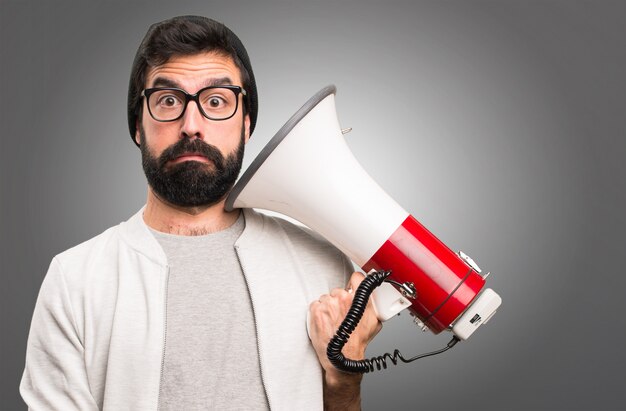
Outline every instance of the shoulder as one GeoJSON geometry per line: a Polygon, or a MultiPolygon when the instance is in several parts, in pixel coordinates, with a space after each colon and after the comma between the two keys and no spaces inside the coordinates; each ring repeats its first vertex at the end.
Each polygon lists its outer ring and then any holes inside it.
{"type": "Polygon", "coordinates": [[[161,260],[164,258],[155,240],[143,223],[142,216],[142,209],[126,221],[109,228],[100,234],[69,249],[55,256],[51,265],[69,284],[73,284],[78,288],[90,283],[94,285],[115,281],[115,274],[127,267],[134,267],[140,265],[140,260],[144,261],[143,256],[148,256],[147,260],[162,264],[161,260]]]}
{"type": "Polygon", "coordinates": [[[163,265],[165,257],[153,236],[150,233],[142,218],[143,208],[127,220],[106,230],[100,234],[59,254],[55,258],[62,267],[81,269],[86,268],[85,265],[96,266],[96,272],[100,271],[107,266],[117,265],[120,260],[130,262],[135,260],[134,256],[143,256],[159,265],[163,265]]]}
{"type": "Polygon", "coordinates": [[[352,272],[353,268],[351,261],[338,249],[326,239],[317,233],[302,225],[296,224],[278,216],[264,214],[247,208],[244,212],[246,220],[247,241],[249,245],[267,256],[291,258],[298,261],[298,265],[308,272],[324,273],[329,281],[334,287],[343,284],[352,272]]]}
{"type": "Polygon", "coordinates": [[[119,247],[119,225],[111,227],[94,237],[56,255],[54,259],[60,266],[61,268],[70,267],[83,264],[88,261],[102,257],[114,248],[119,247]]]}
{"type": "Polygon", "coordinates": [[[93,292],[100,294],[110,293],[115,286],[111,280],[112,276],[104,275],[110,271],[111,262],[105,256],[113,253],[103,251],[110,247],[117,235],[117,227],[112,227],[102,233],[63,252],[56,255],[52,260],[40,288],[37,305],[42,307],[43,312],[53,312],[58,316],[64,315],[69,318],[76,320],[75,316],[85,311],[75,307],[83,307],[87,300],[86,296],[93,292]]]}
{"type": "Polygon", "coordinates": [[[163,265],[157,248],[156,241],[142,223],[141,214],[139,213],[126,221],[110,228],[92,238],[77,245],[57,255],[53,258],[41,287],[40,296],[43,300],[56,301],[61,298],[70,301],[70,305],[77,308],[77,312],[82,312],[82,307],[90,306],[93,312],[101,312],[115,302],[120,288],[124,285],[124,289],[140,295],[143,288],[160,286],[160,275],[155,275],[163,265]]]}
{"type": "Polygon", "coordinates": [[[266,237],[274,237],[280,240],[287,240],[296,247],[306,249],[313,249],[335,255],[344,255],[326,239],[317,233],[302,224],[295,223],[277,215],[270,215],[250,209],[245,209],[244,214],[246,221],[246,229],[252,231],[254,235],[258,235],[266,237]]]}

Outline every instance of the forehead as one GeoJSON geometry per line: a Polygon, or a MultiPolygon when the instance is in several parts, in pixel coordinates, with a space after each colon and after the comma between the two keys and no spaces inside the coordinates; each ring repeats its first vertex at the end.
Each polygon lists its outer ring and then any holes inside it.
{"type": "Polygon", "coordinates": [[[146,77],[146,87],[152,87],[157,79],[166,79],[178,84],[182,87],[188,88],[197,86],[198,87],[215,79],[223,79],[227,78],[231,80],[231,84],[238,85],[242,83],[240,71],[231,57],[217,52],[207,52],[192,55],[176,56],[171,57],[168,61],[161,65],[149,68],[146,77]]]}

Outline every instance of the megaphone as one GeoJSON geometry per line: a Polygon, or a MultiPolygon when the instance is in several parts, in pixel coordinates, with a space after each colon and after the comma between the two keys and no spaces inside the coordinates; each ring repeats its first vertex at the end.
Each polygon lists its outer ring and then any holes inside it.
{"type": "Polygon", "coordinates": [[[398,204],[370,177],[353,156],[344,139],[335,110],[336,87],[329,86],[322,89],[306,102],[284,125],[261,151],[238,181],[229,195],[225,206],[228,211],[238,208],[260,208],[283,214],[297,220],[323,236],[366,272],[383,269],[387,273],[384,292],[376,291],[374,300],[378,317],[383,321],[406,308],[424,330],[428,329],[436,334],[449,329],[457,339],[465,340],[481,325],[486,323],[495,313],[501,302],[499,295],[489,288],[484,290],[485,278],[474,261],[462,252],[455,253],[398,204]]]}

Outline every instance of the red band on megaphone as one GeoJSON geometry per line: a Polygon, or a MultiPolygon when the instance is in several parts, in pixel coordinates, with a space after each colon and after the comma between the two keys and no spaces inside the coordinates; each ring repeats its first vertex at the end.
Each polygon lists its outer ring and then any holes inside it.
{"type": "Polygon", "coordinates": [[[418,317],[436,334],[446,329],[463,312],[484,286],[485,280],[458,256],[413,217],[409,216],[363,267],[366,272],[372,269],[393,271],[389,278],[401,283],[412,282],[417,290],[417,297],[412,301],[411,312],[418,317]]]}

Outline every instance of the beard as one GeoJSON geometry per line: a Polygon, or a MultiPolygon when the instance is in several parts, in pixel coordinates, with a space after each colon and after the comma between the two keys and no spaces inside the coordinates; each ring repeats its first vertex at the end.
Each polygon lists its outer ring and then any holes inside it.
{"type": "Polygon", "coordinates": [[[141,141],[142,166],[149,185],[160,198],[173,205],[185,207],[211,206],[222,200],[232,188],[238,176],[242,166],[244,150],[245,134],[243,128],[239,145],[235,151],[224,157],[219,149],[197,138],[193,139],[184,138],[167,148],[157,157],[152,155],[147,144],[143,127],[140,127],[141,141]],[[185,161],[171,165],[166,164],[185,154],[191,153],[199,154],[207,158],[214,165],[196,161],[185,161]]]}

